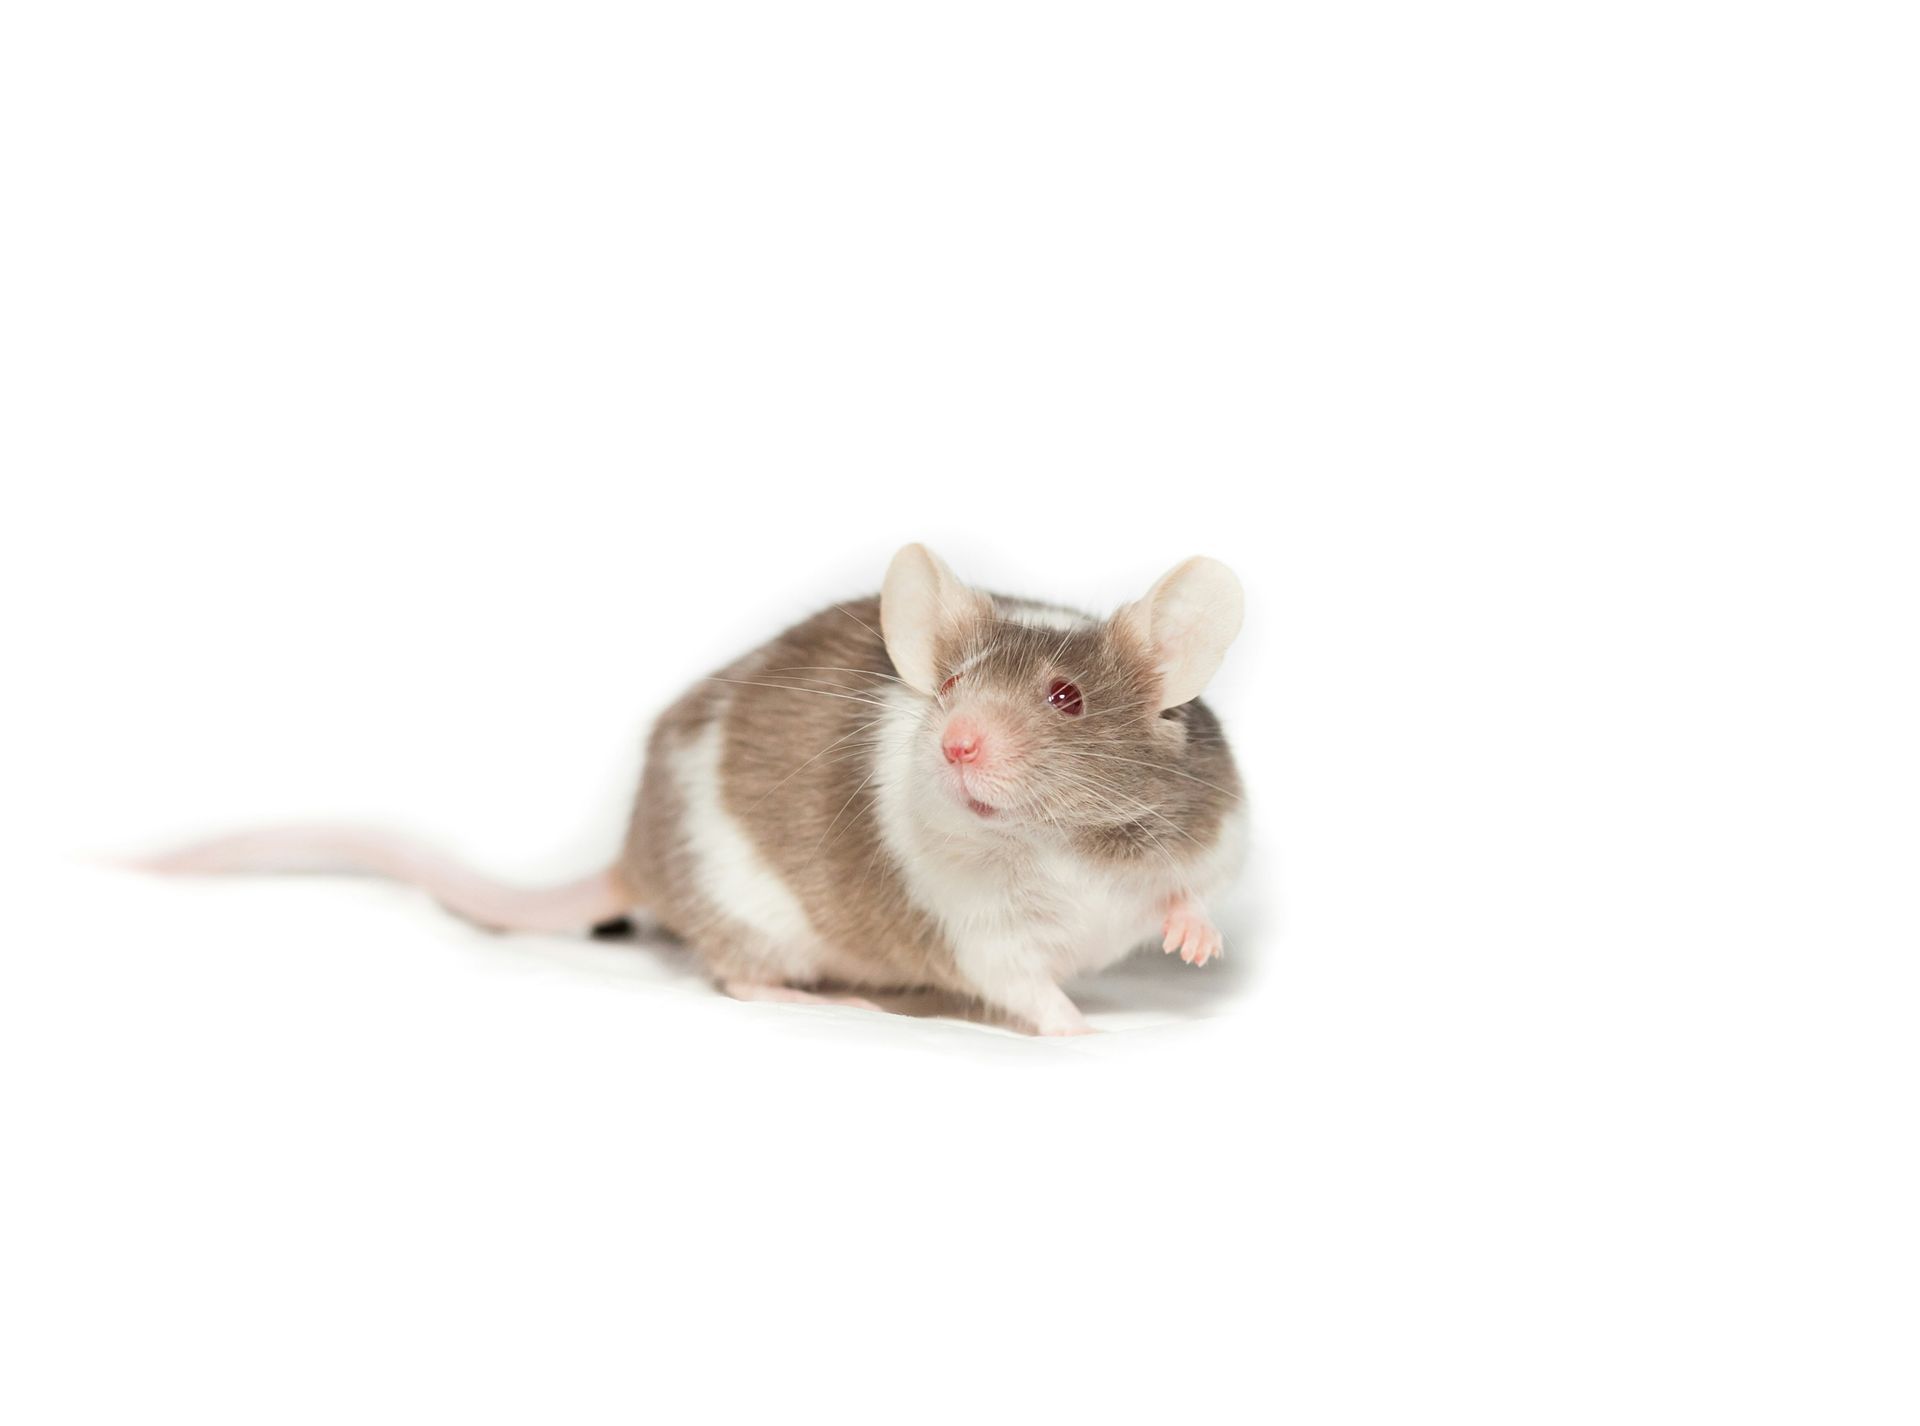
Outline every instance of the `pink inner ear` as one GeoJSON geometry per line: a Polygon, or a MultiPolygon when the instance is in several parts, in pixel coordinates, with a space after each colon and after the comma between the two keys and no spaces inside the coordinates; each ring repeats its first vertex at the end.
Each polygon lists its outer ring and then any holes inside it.
{"type": "Polygon", "coordinates": [[[1132,606],[1134,629],[1145,636],[1163,678],[1163,706],[1177,706],[1198,696],[1221,662],[1227,647],[1240,630],[1243,614],[1243,598],[1237,578],[1220,562],[1196,555],[1162,577],[1139,605],[1132,606]]]}

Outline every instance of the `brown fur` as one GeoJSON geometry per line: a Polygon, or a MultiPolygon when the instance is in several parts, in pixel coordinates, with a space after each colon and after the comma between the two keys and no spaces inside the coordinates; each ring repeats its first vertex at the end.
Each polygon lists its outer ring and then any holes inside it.
{"type": "MultiPolygon", "coordinates": [[[[681,827],[685,807],[668,768],[672,756],[717,717],[725,720],[722,803],[800,902],[827,947],[821,979],[859,987],[964,989],[938,925],[914,904],[882,838],[872,806],[875,742],[886,730],[870,700],[899,684],[879,631],[879,600],[870,598],[823,610],[701,684],[668,709],[655,728],[621,866],[622,876],[665,927],[693,945],[720,978],[778,978],[777,952],[694,887],[681,827]]],[[[1137,638],[1119,620],[1065,633],[997,616],[971,622],[939,652],[948,670],[981,656],[942,703],[991,698],[1017,731],[1030,774],[1008,804],[1053,824],[1083,854],[1113,863],[1175,863],[1212,844],[1240,786],[1217,721],[1200,701],[1157,712],[1157,676],[1137,638]],[[1069,678],[1084,690],[1086,715],[1069,719],[1046,704],[1046,686],[1053,677],[1069,678]]],[[[999,599],[998,608],[1018,614],[1022,601],[999,599]]]]}

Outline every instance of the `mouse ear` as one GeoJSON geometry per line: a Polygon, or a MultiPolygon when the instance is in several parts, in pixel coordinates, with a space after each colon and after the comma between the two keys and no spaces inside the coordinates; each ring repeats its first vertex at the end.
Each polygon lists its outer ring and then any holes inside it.
{"type": "Polygon", "coordinates": [[[992,616],[991,601],[961,583],[945,563],[923,545],[914,543],[899,549],[888,568],[881,594],[881,626],[886,649],[901,679],[919,692],[933,694],[939,681],[934,658],[941,637],[958,631],[967,621],[992,616]]]}
{"type": "Polygon", "coordinates": [[[1160,709],[1177,706],[1198,696],[1219,666],[1243,622],[1243,593],[1238,579],[1224,563],[1197,555],[1174,568],[1157,582],[1143,600],[1123,607],[1115,617],[1151,650],[1163,680],[1160,709]]]}

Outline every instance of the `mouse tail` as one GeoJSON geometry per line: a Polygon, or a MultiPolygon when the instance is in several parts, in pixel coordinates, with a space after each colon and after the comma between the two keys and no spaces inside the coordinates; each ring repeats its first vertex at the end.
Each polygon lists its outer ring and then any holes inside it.
{"type": "Polygon", "coordinates": [[[402,836],[346,827],[312,826],[273,828],[222,837],[134,861],[135,867],[164,874],[244,874],[301,873],[373,875],[419,887],[450,911],[485,928],[504,931],[583,932],[622,920],[638,905],[613,867],[562,885],[526,888],[496,881],[435,850],[402,836]]]}

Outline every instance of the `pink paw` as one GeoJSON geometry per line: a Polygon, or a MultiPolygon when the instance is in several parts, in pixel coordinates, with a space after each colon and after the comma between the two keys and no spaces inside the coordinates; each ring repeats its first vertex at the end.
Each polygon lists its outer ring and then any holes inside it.
{"type": "Polygon", "coordinates": [[[1178,949],[1183,960],[1197,966],[1205,964],[1209,959],[1223,954],[1223,939],[1202,908],[1193,902],[1183,901],[1176,903],[1168,913],[1164,923],[1163,952],[1171,953],[1178,949]]]}

